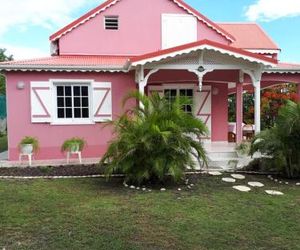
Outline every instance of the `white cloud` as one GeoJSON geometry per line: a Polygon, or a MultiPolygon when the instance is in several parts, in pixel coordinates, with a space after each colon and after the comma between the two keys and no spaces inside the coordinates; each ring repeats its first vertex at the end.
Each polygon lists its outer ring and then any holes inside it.
{"type": "Polygon", "coordinates": [[[7,44],[0,43],[0,48],[4,48],[8,51],[6,51],[6,55],[13,55],[14,59],[14,60],[31,59],[35,58],[46,57],[50,56],[50,48],[49,51],[44,51],[40,49],[31,47],[20,46],[16,46],[7,44]]]}
{"type": "Polygon", "coordinates": [[[257,0],[257,2],[256,3],[251,5],[246,8],[246,14],[247,18],[251,21],[270,21],[285,17],[289,17],[300,16],[300,0],[257,0]]]}
{"type": "Polygon", "coordinates": [[[26,30],[29,25],[33,25],[51,29],[63,26],[74,19],[72,15],[76,11],[81,8],[85,6],[91,7],[93,5],[100,4],[104,0],[88,0],[90,1],[82,0],[7,0],[1,2],[0,15],[0,35],[2,35],[9,30],[15,29],[20,31],[21,30],[26,30]]]}

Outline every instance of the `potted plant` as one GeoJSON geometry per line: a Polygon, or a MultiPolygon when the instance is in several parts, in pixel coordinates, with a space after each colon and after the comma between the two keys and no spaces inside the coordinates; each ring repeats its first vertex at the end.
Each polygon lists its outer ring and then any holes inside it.
{"type": "Polygon", "coordinates": [[[28,154],[28,155],[38,151],[39,149],[39,143],[38,139],[34,137],[27,136],[23,138],[19,144],[19,149],[22,155],[23,154],[28,154]]]}
{"type": "Polygon", "coordinates": [[[75,137],[70,139],[69,139],[65,141],[61,147],[61,151],[64,152],[68,152],[72,153],[81,152],[86,144],[84,139],[75,137]]]}

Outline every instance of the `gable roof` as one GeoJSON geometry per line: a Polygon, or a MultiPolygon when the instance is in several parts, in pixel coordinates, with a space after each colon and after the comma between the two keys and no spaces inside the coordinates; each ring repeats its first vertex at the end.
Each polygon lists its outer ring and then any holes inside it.
{"type": "Polygon", "coordinates": [[[235,37],[235,40],[231,45],[236,47],[245,49],[262,50],[280,50],[280,49],[275,43],[258,24],[254,23],[219,23],[218,25],[225,30],[231,34],[235,37]]]}
{"type": "MultiPolygon", "coordinates": [[[[70,32],[77,27],[82,24],[83,24],[100,13],[104,11],[108,8],[116,4],[122,0],[107,0],[107,1],[95,8],[90,11],[81,17],[69,24],[52,35],[51,34],[50,39],[51,41],[55,41],[58,39],[62,36],[70,32]]],[[[235,40],[235,38],[221,27],[220,27],[215,23],[210,20],[206,17],[201,14],[196,10],[187,4],[182,0],[170,0],[189,13],[193,15],[199,20],[203,22],[211,28],[231,42],[235,40]]]]}
{"type": "Polygon", "coordinates": [[[202,50],[213,50],[225,54],[253,62],[261,63],[265,65],[271,66],[275,66],[277,64],[277,60],[261,55],[250,52],[245,50],[230,46],[222,44],[208,40],[203,40],[195,42],[175,47],[150,53],[136,57],[131,60],[132,66],[143,65],[147,63],[155,62],[159,61],[163,59],[175,57],[175,56],[189,53],[193,51],[202,50]]]}
{"type": "Polygon", "coordinates": [[[0,63],[0,69],[7,70],[18,70],[51,71],[68,71],[72,72],[77,71],[84,72],[91,71],[95,72],[106,71],[122,71],[127,70],[129,63],[129,56],[94,56],[70,55],[68,56],[54,56],[50,57],[27,60],[13,61],[4,62],[0,63]]]}

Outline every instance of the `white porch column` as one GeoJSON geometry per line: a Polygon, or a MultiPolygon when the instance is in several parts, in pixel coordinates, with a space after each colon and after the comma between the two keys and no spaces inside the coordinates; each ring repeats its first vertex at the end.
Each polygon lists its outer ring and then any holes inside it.
{"type": "Polygon", "coordinates": [[[240,144],[243,140],[243,125],[242,127],[243,119],[243,83],[237,82],[236,85],[236,143],[240,144]]]}
{"type": "Polygon", "coordinates": [[[255,92],[255,132],[258,133],[261,131],[261,83],[260,81],[256,81],[254,84],[255,92]]]}

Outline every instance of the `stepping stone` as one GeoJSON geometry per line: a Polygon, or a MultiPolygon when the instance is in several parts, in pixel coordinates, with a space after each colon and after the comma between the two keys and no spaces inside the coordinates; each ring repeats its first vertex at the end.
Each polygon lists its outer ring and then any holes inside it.
{"type": "Polygon", "coordinates": [[[163,192],[167,190],[165,188],[161,188],[161,189],[159,190],[163,192]]]}
{"type": "Polygon", "coordinates": [[[236,182],[236,180],[232,178],[222,178],[222,181],[230,183],[232,183],[236,182]]]}
{"type": "Polygon", "coordinates": [[[270,195],[284,195],[282,192],[273,190],[265,190],[266,193],[270,195]]]}
{"type": "Polygon", "coordinates": [[[300,183],[296,183],[296,186],[300,186],[300,183]]]}
{"type": "Polygon", "coordinates": [[[254,187],[262,187],[265,185],[263,183],[257,182],[248,182],[248,185],[254,187]]]}
{"type": "Polygon", "coordinates": [[[181,191],[181,188],[176,189],[179,191],[181,191]]]}
{"type": "Polygon", "coordinates": [[[233,186],[233,188],[239,191],[243,192],[247,192],[251,191],[251,188],[250,188],[246,186],[233,186]]]}
{"type": "Polygon", "coordinates": [[[218,171],[212,171],[208,172],[208,174],[214,176],[218,176],[222,175],[222,173],[218,171]]]}
{"type": "Polygon", "coordinates": [[[236,179],[242,180],[246,178],[244,175],[238,174],[231,174],[232,177],[236,179]]]}

